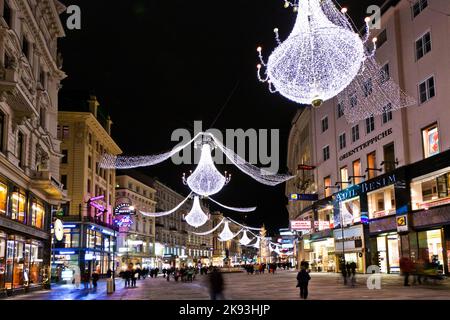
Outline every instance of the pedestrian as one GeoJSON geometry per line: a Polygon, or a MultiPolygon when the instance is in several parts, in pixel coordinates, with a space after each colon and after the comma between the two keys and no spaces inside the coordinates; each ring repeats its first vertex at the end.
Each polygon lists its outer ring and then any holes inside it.
{"type": "Polygon", "coordinates": [[[112,276],[112,270],[109,268],[107,271],[107,278],[111,278],[112,276]]]}
{"type": "Polygon", "coordinates": [[[162,269],[163,275],[164,279],[166,277],[167,269],[165,268],[162,269]]]}
{"type": "Polygon", "coordinates": [[[98,270],[95,270],[92,275],[92,279],[93,289],[96,290],[97,288],[97,283],[99,279],[100,274],[99,276],[98,270]]]}
{"type": "Polygon", "coordinates": [[[356,270],[357,266],[355,262],[354,261],[350,263],[350,268],[352,277],[351,279],[351,283],[352,287],[355,287],[356,283],[356,270]]]}
{"type": "Polygon", "coordinates": [[[169,283],[170,279],[171,270],[169,269],[166,270],[167,276],[166,274],[166,279],[169,283]]]}
{"type": "Polygon", "coordinates": [[[344,285],[347,285],[347,274],[346,267],[343,261],[340,265],[340,269],[344,280],[344,285]]]}
{"type": "Polygon", "coordinates": [[[89,270],[85,270],[83,275],[83,279],[84,289],[90,289],[90,281],[91,279],[89,270]]]}
{"type": "Polygon", "coordinates": [[[214,267],[212,271],[209,275],[209,285],[211,300],[216,300],[220,297],[222,299],[224,299],[223,295],[224,285],[224,280],[222,275],[219,271],[217,267],[214,267]]]}
{"type": "Polygon", "coordinates": [[[417,282],[420,284],[422,284],[422,278],[424,274],[425,266],[425,262],[424,260],[420,258],[414,265],[415,269],[414,280],[413,282],[414,286],[417,282]]]}
{"type": "Polygon", "coordinates": [[[297,287],[301,288],[300,289],[300,298],[304,299],[306,300],[308,296],[308,288],[309,282],[311,278],[310,275],[304,267],[303,266],[297,276],[297,282],[298,280],[297,287]]]}
{"type": "Polygon", "coordinates": [[[409,284],[409,280],[410,272],[411,274],[413,268],[413,264],[410,258],[406,257],[402,257],[400,260],[400,270],[404,277],[404,286],[410,286],[409,284]]]}
{"type": "Polygon", "coordinates": [[[133,274],[132,272],[132,274],[131,283],[132,287],[136,287],[136,281],[138,280],[139,274],[135,269],[133,274]]]}

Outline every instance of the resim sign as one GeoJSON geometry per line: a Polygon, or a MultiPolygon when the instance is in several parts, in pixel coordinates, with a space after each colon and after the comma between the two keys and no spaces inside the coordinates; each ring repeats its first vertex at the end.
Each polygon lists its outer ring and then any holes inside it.
{"type": "Polygon", "coordinates": [[[340,192],[336,193],[335,197],[337,201],[341,202],[358,196],[361,194],[366,193],[388,186],[396,183],[397,179],[395,173],[390,175],[384,176],[377,179],[372,179],[372,181],[364,182],[358,185],[352,186],[340,192]]]}

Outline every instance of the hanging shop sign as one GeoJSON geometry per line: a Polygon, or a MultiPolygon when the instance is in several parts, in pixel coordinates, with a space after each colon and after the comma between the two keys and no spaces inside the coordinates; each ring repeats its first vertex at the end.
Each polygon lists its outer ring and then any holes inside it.
{"type": "Polygon", "coordinates": [[[124,215],[126,216],[121,216],[114,219],[114,223],[120,228],[126,228],[130,227],[133,223],[133,222],[130,216],[128,216],[124,215]]]}
{"type": "Polygon", "coordinates": [[[408,220],[408,215],[401,215],[396,217],[397,227],[397,231],[400,232],[405,232],[409,231],[408,220]]]}
{"type": "Polygon", "coordinates": [[[303,170],[308,171],[313,170],[317,167],[310,165],[299,164],[298,166],[298,170],[303,170]]]}
{"type": "Polygon", "coordinates": [[[121,203],[115,207],[114,212],[115,215],[134,215],[136,212],[135,208],[129,203],[121,203]]]}
{"type": "Polygon", "coordinates": [[[391,135],[393,132],[392,128],[389,129],[362,144],[350,151],[346,153],[339,158],[339,161],[342,161],[356,153],[357,153],[376,143],[381,140],[391,135]]]}
{"type": "Polygon", "coordinates": [[[290,196],[290,200],[295,201],[318,201],[318,194],[291,194],[290,196]]]}
{"type": "Polygon", "coordinates": [[[311,221],[307,220],[305,221],[290,221],[291,225],[291,229],[297,231],[306,231],[311,229],[311,221]]]}

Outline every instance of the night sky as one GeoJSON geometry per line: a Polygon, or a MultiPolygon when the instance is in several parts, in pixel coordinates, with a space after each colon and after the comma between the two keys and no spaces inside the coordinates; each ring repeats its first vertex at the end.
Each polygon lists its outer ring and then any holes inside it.
{"type": "MultiPolygon", "coordinates": [[[[201,120],[206,131],[215,120],[214,129],[280,129],[280,173],[286,173],[287,141],[291,122],[296,112],[301,106],[291,102],[277,94],[270,94],[266,85],[259,83],[256,77],[257,47],[262,45],[267,55],[275,45],[273,29],[278,26],[281,40],[285,39],[292,29],[295,19],[292,9],[284,9],[282,0],[187,1],[143,0],[112,1],[102,0],[61,0],[65,5],[78,4],[82,11],[82,30],[66,30],[67,36],[59,42],[64,61],[63,69],[68,75],[60,92],[60,110],[76,110],[90,93],[95,93],[101,104],[101,113],[110,114],[114,122],[113,137],[126,155],[152,154],[170,150],[176,143],[170,141],[171,133],[178,128],[192,129],[195,120],[201,120]]],[[[246,217],[233,214],[229,215],[255,226],[264,223],[271,233],[288,226],[287,200],[284,194],[285,184],[274,187],[261,185],[232,166],[218,166],[220,171],[227,170],[233,174],[232,181],[214,199],[231,206],[258,206],[258,210],[246,217]]],[[[156,177],[180,193],[187,195],[189,187],[182,185],[181,174],[195,168],[188,165],[174,166],[170,160],[156,166],[140,170],[148,175],[156,177]]],[[[374,0],[348,0],[339,2],[349,8],[349,12],[357,24],[363,21],[366,7],[381,1],[374,0]]],[[[64,26],[68,15],[62,14],[64,26]]]]}

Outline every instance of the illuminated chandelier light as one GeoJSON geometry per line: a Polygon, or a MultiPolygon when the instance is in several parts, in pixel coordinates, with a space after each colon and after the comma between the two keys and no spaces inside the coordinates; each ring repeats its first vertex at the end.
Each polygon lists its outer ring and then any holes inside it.
{"type": "Polygon", "coordinates": [[[194,196],[193,206],[192,207],[190,211],[184,218],[187,223],[192,226],[196,228],[197,228],[203,225],[209,220],[209,216],[205,213],[203,211],[200,204],[200,200],[198,196],[194,196]]]}
{"type": "Polygon", "coordinates": [[[416,105],[417,101],[413,98],[405,93],[399,86],[383,69],[379,64],[374,57],[370,57],[365,61],[363,70],[346,89],[337,96],[337,101],[341,106],[347,122],[352,123],[358,122],[366,119],[372,116],[381,115],[386,112],[398,110],[405,107],[416,105]]]}
{"type": "Polygon", "coordinates": [[[238,212],[242,212],[246,213],[255,211],[258,208],[256,207],[240,208],[227,206],[222,204],[211,198],[208,198],[209,200],[218,205],[224,208],[229,210],[238,212]]]}
{"type": "Polygon", "coordinates": [[[241,243],[239,244],[246,246],[255,239],[250,239],[248,236],[248,232],[249,231],[245,230],[244,229],[243,234],[239,242],[241,243]]]}
{"type": "Polygon", "coordinates": [[[212,152],[210,143],[204,143],[202,147],[201,156],[198,164],[194,172],[186,179],[183,177],[184,182],[189,186],[189,188],[197,194],[203,196],[209,196],[218,193],[230,180],[229,176],[227,177],[223,176],[216,168],[213,161],[211,153],[212,152]]]}
{"type": "Polygon", "coordinates": [[[225,221],[224,223],[224,227],[222,231],[219,235],[218,238],[222,241],[227,241],[232,240],[235,236],[231,230],[230,231],[229,225],[229,221],[225,221]]]}
{"type": "Polygon", "coordinates": [[[205,135],[210,136],[213,140],[216,145],[234,165],[244,173],[248,175],[257,181],[265,185],[274,186],[287,181],[295,177],[290,175],[282,174],[278,174],[269,171],[262,168],[259,168],[249,163],[242,158],[232,150],[223,145],[221,141],[214,136],[213,134],[209,133],[205,133],[205,135]]]}
{"type": "Polygon", "coordinates": [[[188,142],[181,145],[177,146],[172,150],[168,152],[155,155],[141,156],[117,156],[110,154],[104,154],[100,163],[100,167],[106,169],[127,169],[150,166],[155,165],[167,160],[173,156],[181,151],[195,141],[203,133],[198,133],[195,137],[188,142]]]}
{"type": "Polygon", "coordinates": [[[169,215],[175,212],[180,209],[185,202],[192,196],[192,193],[190,193],[186,198],[175,207],[172,209],[168,211],[153,213],[146,212],[142,211],[138,211],[143,215],[149,217],[161,217],[169,215]]]}
{"type": "Polygon", "coordinates": [[[258,249],[260,248],[260,237],[259,236],[255,237],[257,238],[257,241],[252,246],[258,249]]]}
{"type": "Polygon", "coordinates": [[[201,236],[209,235],[210,234],[217,230],[225,221],[225,218],[223,218],[220,223],[219,223],[212,229],[208,231],[199,233],[195,232],[192,232],[193,234],[201,236]]]}
{"type": "MultiPolygon", "coordinates": [[[[266,64],[262,58],[261,47],[257,49],[261,62],[258,66],[258,79],[262,82],[269,82],[270,92],[277,92],[289,99],[300,104],[308,104],[318,107],[325,101],[334,97],[347,87],[357,75],[368,55],[364,44],[364,40],[354,30],[343,12],[339,12],[331,0],[301,0],[295,3],[298,10],[296,22],[292,32],[284,42],[279,42],[278,29],[274,30],[279,45],[271,54],[266,64]],[[264,66],[264,76],[261,76],[261,70],[264,66]]],[[[366,25],[370,21],[366,20],[366,25]]]]}

